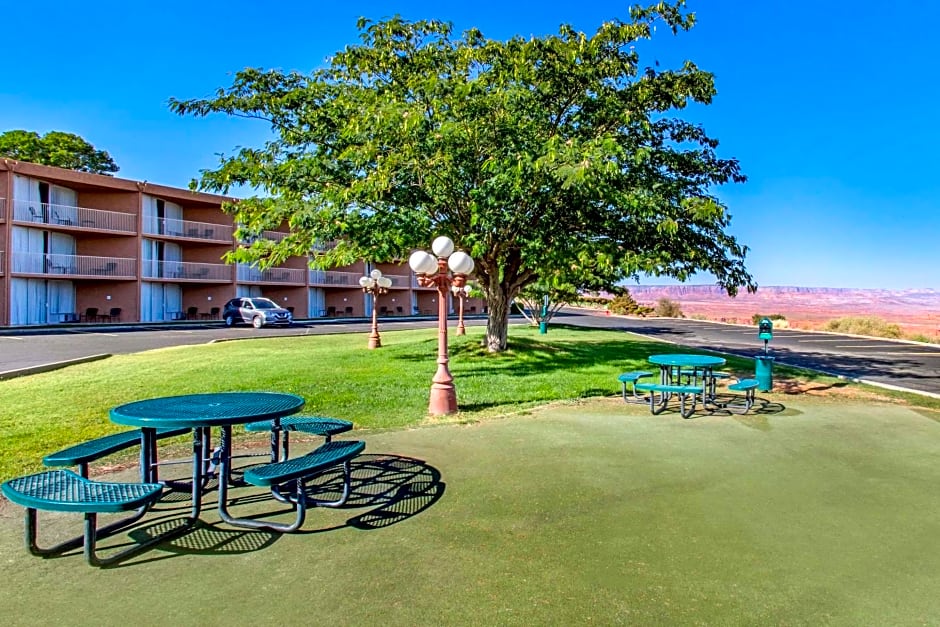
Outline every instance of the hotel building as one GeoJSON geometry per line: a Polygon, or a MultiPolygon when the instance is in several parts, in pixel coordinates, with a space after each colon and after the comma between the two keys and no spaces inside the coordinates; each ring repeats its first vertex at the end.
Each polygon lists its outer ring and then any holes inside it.
{"type": "MultiPolygon", "coordinates": [[[[235,247],[233,217],[220,210],[225,197],[138,181],[80,172],[0,158],[0,326],[44,325],[66,323],[157,323],[181,320],[219,320],[222,306],[233,297],[264,296],[293,311],[295,319],[371,316],[371,295],[363,293],[358,281],[376,267],[393,282],[387,293],[379,296],[376,305],[381,317],[437,314],[437,288],[421,288],[407,263],[372,263],[367,261],[328,270],[310,270],[307,257],[293,257],[281,266],[262,270],[247,264],[224,264],[222,256],[235,247]]],[[[484,311],[479,299],[467,299],[464,312],[472,314],[484,311]]],[[[271,240],[286,236],[286,229],[264,233],[271,240]]],[[[449,311],[454,311],[454,298],[449,294],[449,311]]]]}

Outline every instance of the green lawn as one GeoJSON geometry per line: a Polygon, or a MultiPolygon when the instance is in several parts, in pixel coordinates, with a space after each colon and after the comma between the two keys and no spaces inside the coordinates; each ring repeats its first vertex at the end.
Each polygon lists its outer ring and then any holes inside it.
{"type": "MultiPolygon", "coordinates": [[[[0,589],[0,617],[15,625],[282,625],[286,624],[389,625],[693,624],[712,625],[915,625],[940,623],[940,553],[934,549],[940,532],[940,416],[935,412],[872,402],[855,404],[793,396],[750,416],[712,415],[685,421],[673,413],[653,417],[642,407],[610,399],[582,400],[497,420],[357,433],[367,441],[366,454],[355,462],[355,490],[348,508],[310,511],[303,533],[285,536],[221,525],[210,505],[201,528],[110,570],[88,568],[79,552],[49,561],[28,555],[22,546],[22,512],[17,506],[0,506],[0,556],[4,564],[4,582],[0,589]]],[[[46,514],[40,520],[41,538],[51,541],[81,529],[78,517],[46,514]]],[[[186,514],[186,500],[171,496],[130,536],[144,537],[152,523],[186,514]]],[[[247,489],[237,489],[237,513],[273,509],[273,501],[247,489]]],[[[103,546],[128,541],[124,533],[103,546]]],[[[133,481],[133,468],[118,476],[133,481]]]]}
{"type": "MultiPolygon", "coordinates": [[[[155,396],[227,390],[268,390],[294,393],[306,398],[306,411],[353,420],[359,429],[397,428],[426,423],[430,382],[436,368],[437,330],[384,332],[382,349],[367,351],[365,334],[276,338],[188,346],[113,357],[52,372],[4,381],[0,389],[0,480],[39,469],[42,456],[60,448],[122,429],[108,421],[108,409],[119,404],[155,396]]],[[[451,336],[451,370],[456,380],[461,413],[450,420],[471,421],[513,412],[555,400],[603,396],[620,393],[616,375],[627,369],[650,368],[645,359],[652,353],[675,350],[673,346],[648,341],[620,332],[555,326],[544,336],[527,325],[511,327],[511,352],[490,355],[480,348],[483,330],[473,326],[464,337],[451,336]]],[[[728,369],[745,374],[754,370],[751,360],[730,359],[728,369]]]]}

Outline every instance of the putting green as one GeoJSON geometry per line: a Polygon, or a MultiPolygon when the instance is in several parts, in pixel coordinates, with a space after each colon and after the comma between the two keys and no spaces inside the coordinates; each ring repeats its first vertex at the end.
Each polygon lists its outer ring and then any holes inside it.
{"type": "MultiPolygon", "coordinates": [[[[356,488],[349,508],[309,512],[304,534],[285,536],[220,526],[211,507],[197,530],[110,570],[88,568],[78,552],[56,560],[30,557],[22,546],[22,510],[5,502],[0,510],[0,552],[4,565],[0,612],[9,624],[464,624],[935,624],[940,622],[940,552],[935,549],[940,530],[940,425],[935,414],[893,405],[836,403],[787,398],[785,411],[747,416],[705,416],[686,421],[674,414],[651,416],[644,408],[609,399],[551,408],[527,415],[469,425],[453,425],[354,435],[367,441],[366,454],[355,465],[356,488]]],[[[173,494],[136,530],[101,544],[110,547],[148,533],[147,525],[169,525],[187,511],[182,496],[173,494]]],[[[40,514],[40,539],[53,540],[81,527],[76,516],[40,514]]],[[[259,492],[240,488],[236,513],[268,512],[273,505],[259,492]]]]}

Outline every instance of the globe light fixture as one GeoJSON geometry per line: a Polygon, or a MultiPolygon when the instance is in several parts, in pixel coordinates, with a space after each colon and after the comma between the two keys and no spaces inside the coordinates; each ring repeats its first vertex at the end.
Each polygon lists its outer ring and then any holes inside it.
{"type": "Polygon", "coordinates": [[[429,413],[433,415],[443,415],[453,413],[458,410],[456,391],[452,376],[448,368],[447,335],[447,294],[453,287],[462,288],[466,285],[467,275],[473,272],[474,262],[469,255],[461,251],[454,252],[454,243],[449,237],[442,236],[435,239],[432,244],[433,255],[421,250],[413,252],[409,259],[409,265],[417,276],[418,284],[422,287],[436,287],[438,291],[438,306],[439,332],[437,370],[432,381],[429,406],[429,413]]]}
{"type": "Polygon", "coordinates": [[[372,294],[372,320],[371,331],[369,337],[368,348],[373,349],[381,347],[381,340],[378,329],[377,318],[377,296],[387,293],[388,289],[392,284],[392,280],[384,276],[381,271],[377,269],[373,269],[368,275],[360,278],[359,283],[364,293],[372,294]]]}

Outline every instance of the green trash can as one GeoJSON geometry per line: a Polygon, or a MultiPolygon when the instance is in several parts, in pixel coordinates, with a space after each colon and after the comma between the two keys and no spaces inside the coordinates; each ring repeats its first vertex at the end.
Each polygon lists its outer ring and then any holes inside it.
{"type": "Polygon", "coordinates": [[[758,390],[762,392],[767,392],[771,391],[773,384],[773,367],[774,357],[763,355],[759,355],[755,357],[755,377],[758,382],[758,390]]]}

